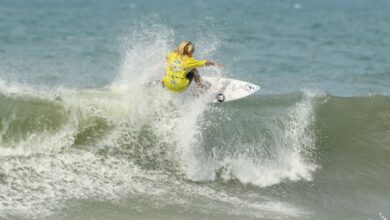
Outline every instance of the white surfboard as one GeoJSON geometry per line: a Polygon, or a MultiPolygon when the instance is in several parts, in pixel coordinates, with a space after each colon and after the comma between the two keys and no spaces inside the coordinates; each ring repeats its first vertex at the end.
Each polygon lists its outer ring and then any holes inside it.
{"type": "MultiPolygon", "coordinates": [[[[202,91],[199,91],[199,87],[197,87],[195,82],[192,82],[189,89],[188,89],[191,94],[197,96],[202,94],[207,95],[211,98],[210,102],[227,102],[243,98],[248,96],[258,91],[261,87],[257,85],[247,82],[239,80],[226,78],[206,77],[202,76],[202,83],[206,85],[207,89],[202,89],[202,91]]],[[[153,81],[144,85],[147,87],[153,87],[162,85],[160,80],[156,80],[158,81],[153,81]]]]}
{"type": "Polygon", "coordinates": [[[256,92],[260,89],[260,86],[248,82],[232,79],[227,78],[205,77],[202,76],[202,80],[206,82],[209,86],[206,93],[213,97],[212,102],[226,102],[235,100],[243,98],[248,96],[256,92]]]}

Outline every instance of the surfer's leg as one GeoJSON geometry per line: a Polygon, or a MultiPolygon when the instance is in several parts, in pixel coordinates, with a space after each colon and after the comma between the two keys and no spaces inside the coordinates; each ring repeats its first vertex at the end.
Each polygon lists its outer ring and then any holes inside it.
{"type": "Polygon", "coordinates": [[[198,70],[197,69],[193,69],[192,71],[194,74],[194,79],[196,83],[200,86],[201,86],[201,78],[198,70]]]}
{"type": "Polygon", "coordinates": [[[196,83],[199,87],[202,87],[202,84],[201,77],[198,70],[197,69],[193,69],[191,72],[193,73],[193,78],[196,83]]]}
{"type": "Polygon", "coordinates": [[[198,86],[202,89],[207,90],[209,88],[209,84],[206,82],[201,80],[201,77],[197,69],[192,70],[194,71],[194,79],[198,86]]]}
{"type": "Polygon", "coordinates": [[[193,80],[195,75],[194,72],[197,70],[195,69],[191,70],[190,72],[188,72],[186,76],[189,80],[189,83],[190,85],[193,80]]]}
{"type": "Polygon", "coordinates": [[[209,86],[206,84],[202,83],[201,77],[198,70],[196,68],[192,70],[188,73],[187,73],[186,77],[190,80],[190,84],[194,79],[195,82],[200,88],[205,89],[206,89],[206,91],[209,86]]]}

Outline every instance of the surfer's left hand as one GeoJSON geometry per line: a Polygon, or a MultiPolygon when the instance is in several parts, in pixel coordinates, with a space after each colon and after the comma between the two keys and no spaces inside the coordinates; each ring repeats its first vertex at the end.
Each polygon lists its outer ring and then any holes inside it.
{"type": "Polygon", "coordinates": [[[223,67],[223,64],[211,61],[207,61],[206,64],[206,66],[212,66],[223,67]]]}
{"type": "Polygon", "coordinates": [[[224,65],[222,63],[214,62],[214,66],[219,67],[224,67],[224,65]]]}

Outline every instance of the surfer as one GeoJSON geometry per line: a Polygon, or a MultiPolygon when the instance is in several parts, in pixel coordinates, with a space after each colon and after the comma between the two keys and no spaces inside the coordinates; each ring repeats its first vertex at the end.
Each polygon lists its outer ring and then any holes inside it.
{"type": "Polygon", "coordinates": [[[198,70],[196,69],[197,67],[212,66],[220,66],[220,64],[207,60],[198,60],[192,57],[194,53],[195,49],[193,42],[188,41],[183,41],[176,49],[167,55],[166,74],[162,81],[164,87],[171,91],[176,92],[184,92],[189,87],[190,83],[194,80],[199,87],[204,88],[207,86],[202,83],[201,77],[198,70]]]}

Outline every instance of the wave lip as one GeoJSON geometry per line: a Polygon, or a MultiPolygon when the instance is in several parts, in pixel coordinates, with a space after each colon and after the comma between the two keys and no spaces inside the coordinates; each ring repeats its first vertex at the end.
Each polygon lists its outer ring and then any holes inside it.
{"type": "MultiPolygon", "coordinates": [[[[286,181],[312,180],[312,173],[319,167],[315,162],[314,154],[316,149],[316,138],[314,130],[315,124],[315,112],[313,100],[318,96],[315,94],[311,94],[307,92],[295,97],[297,102],[288,101],[283,107],[277,106],[271,106],[263,108],[239,108],[237,112],[233,115],[229,115],[228,123],[230,127],[220,134],[224,144],[217,150],[223,152],[218,155],[219,165],[215,168],[221,170],[221,177],[225,180],[236,179],[245,184],[252,184],[261,187],[268,187],[286,181]]],[[[220,125],[220,129],[224,130],[224,125],[220,125]]]]}

